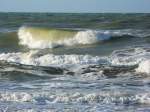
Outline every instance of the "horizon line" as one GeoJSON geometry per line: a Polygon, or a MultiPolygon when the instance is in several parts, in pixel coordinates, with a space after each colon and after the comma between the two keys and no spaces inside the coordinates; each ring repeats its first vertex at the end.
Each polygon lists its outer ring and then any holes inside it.
{"type": "Polygon", "coordinates": [[[96,14],[101,13],[110,13],[114,14],[112,13],[117,14],[149,14],[150,12],[129,12],[131,11],[127,12],[121,12],[115,11],[117,12],[114,11],[110,12],[112,11],[108,12],[110,11],[102,12],[83,12],[85,11],[81,12],[63,12],[59,11],[61,12],[57,11],[50,12],[44,11],[38,11],[40,12],[36,11],[0,11],[0,13],[69,13],[67,14],[71,13],[78,14],[82,13],[81,14],[85,13],[86,15],[86,13],[89,14],[87,13],[91,14],[89,13],[94,14],[98,13],[96,14]]]}

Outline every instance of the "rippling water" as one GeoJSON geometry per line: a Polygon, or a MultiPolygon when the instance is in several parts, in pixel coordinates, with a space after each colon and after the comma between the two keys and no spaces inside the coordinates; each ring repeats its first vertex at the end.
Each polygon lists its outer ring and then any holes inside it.
{"type": "Polygon", "coordinates": [[[0,111],[17,112],[63,112],[121,112],[128,112],[126,111],[135,112],[150,112],[150,49],[149,43],[150,41],[150,14],[69,14],[41,13],[0,13],[0,111]]]}

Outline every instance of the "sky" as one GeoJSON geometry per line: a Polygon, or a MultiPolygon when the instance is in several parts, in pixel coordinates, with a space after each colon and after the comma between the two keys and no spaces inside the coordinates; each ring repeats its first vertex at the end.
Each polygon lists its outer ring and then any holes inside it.
{"type": "Polygon", "coordinates": [[[79,12],[95,13],[114,12],[129,13],[127,12],[145,13],[150,13],[150,0],[0,0],[0,12],[66,12],[81,13],[79,12]]]}

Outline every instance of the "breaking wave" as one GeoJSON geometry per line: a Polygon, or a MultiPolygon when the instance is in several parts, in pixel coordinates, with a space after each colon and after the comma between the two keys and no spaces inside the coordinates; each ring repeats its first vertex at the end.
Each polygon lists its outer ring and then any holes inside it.
{"type": "MultiPolygon", "coordinates": [[[[70,69],[68,67],[72,68],[80,67],[84,65],[101,65],[114,66],[118,67],[120,66],[124,67],[127,66],[131,67],[133,66],[137,66],[135,70],[136,72],[147,73],[149,74],[150,72],[150,53],[149,48],[133,48],[131,49],[126,49],[118,51],[114,51],[110,56],[106,57],[95,56],[89,55],[79,55],[75,54],[67,55],[61,55],[49,54],[44,54],[37,50],[35,50],[23,53],[24,52],[10,53],[1,53],[0,56],[0,60],[12,63],[17,63],[25,65],[41,66],[56,67],[62,67],[70,69]],[[79,65],[81,66],[78,66],[79,65]]],[[[119,67],[118,69],[120,69],[119,67]]]]}
{"type": "Polygon", "coordinates": [[[62,29],[55,29],[35,27],[24,27],[26,26],[19,28],[18,33],[18,37],[20,41],[19,43],[22,45],[25,45],[29,47],[30,48],[37,48],[41,49],[48,48],[52,48],[58,46],[69,46],[81,44],[91,44],[98,43],[104,41],[109,40],[114,37],[118,37],[126,35],[130,36],[128,37],[135,36],[142,37],[147,36],[150,34],[148,33],[142,33],[142,31],[138,30],[109,30],[88,30],[62,29]]]}
{"type": "Polygon", "coordinates": [[[97,42],[110,39],[111,37],[107,32],[101,33],[101,32],[89,30],[83,31],[68,30],[62,29],[49,29],[43,28],[25,27],[21,27],[18,32],[18,36],[20,40],[20,44],[22,45],[26,45],[30,48],[52,48],[61,45],[65,45],[69,46],[79,44],[90,44],[97,43],[97,42]]]}
{"type": "Polygon", "coordinates": [[[38,51],[29,51],[31,52],[21,53],[22,52],[14,53],[4,53],[0,54],[0,60],[5,60],[3,61],[18,63],[27,65],[42,66],[58,66],[71,65],[82,64],[80,65],[87,64],[99,64],[99,63],[104,61],[104,59],[97,56],[85,55],[60,55],[48,54],[42,55],[38,54],[38,51]]]}

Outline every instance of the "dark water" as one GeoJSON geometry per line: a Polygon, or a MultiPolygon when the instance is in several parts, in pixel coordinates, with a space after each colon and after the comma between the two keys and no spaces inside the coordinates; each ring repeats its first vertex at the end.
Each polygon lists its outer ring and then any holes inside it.
{"type": "Polygon", "coordinates": [[[150,41],[150,14],[74,14],[52,13],[0,13],[0,111],[17,112],[60,112],[121,112],[150,112],[150,49],[149,43],[150,41]]]}

